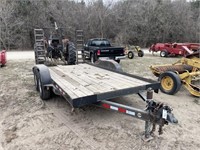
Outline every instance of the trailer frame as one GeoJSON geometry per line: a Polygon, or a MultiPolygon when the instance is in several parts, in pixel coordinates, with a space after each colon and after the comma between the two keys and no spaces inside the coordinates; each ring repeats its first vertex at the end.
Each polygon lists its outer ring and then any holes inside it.
{"type": "MultiPolygon", "coordinates": [[[[72,98],[68,91],[62,88],[61,84],[54,80],[57,78],[52,78],[52,68],[46,66],[42,64],[36,65],[33,68],[34,78],[36,90],[40,92],[40,97],[44,100],[49,99],[52,92],[56,94],[61,96],[68,101],[72,108],[72,109],[82,107],[88,105],[95,105],[104,108],[120,112],[136,118],[145,121],[145,131],[144,140],[147,141],[152,139],[151,135],[154,129],[150,130],[151,126],[155,127],[156,124],[158,124],[160,128],[160,132],[162,132],[162,128],[165,124],[172,123],[176,123],[178,122],[172,113],[172,109],[168,106],[162,103],[158,103],[153,100],[153,91],[158,93],[160,87],[160,83],[155,81],[138,76],[130,74],[115,70],[111,70],[107,68],[101,66],[97,66],[94,64],[89,63],[85,63],[87,66],[94,67],[97,69],[101,69],[101,71],[109,71],[116,74],[132,78],[146,82],[148,84],[123,89],[100,93],[94,93],[93,95],[89,95],[75,98],[72,98]],[[142,100],[146,102],[146,106],[145,110],[143,110],[125,105],[120,104],[115,102],[109,101],[111,99],[131,94],[138,94],[142,100]],[[144,93],[146,90],[148,94],[144,95],[144,93]],[[44,97],[45,93],[50,93],[45,96],[44,97]]],[[[73,67],[78,69],[78,65],[73,65],[73,67]]],[[[59,79],[65,76],[60,74],[59,79]]],[[[107,63],[112,63],[112,61],[108,61],[107,63]]],[[[60,66],[55,66],[58,67],[60,66]]]]}

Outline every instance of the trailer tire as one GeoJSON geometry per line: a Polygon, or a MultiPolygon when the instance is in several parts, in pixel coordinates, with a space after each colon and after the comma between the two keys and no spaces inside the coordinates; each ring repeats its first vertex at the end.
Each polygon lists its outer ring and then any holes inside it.
{"type": "Polygon", "coordinates": [[[168,71],[163,73],[159,76],[159,80],[161,84],[160,89],[162,92],[168,94],[173,95],[178,92],[181,86],[181,81],[178,75],[175,73],[171,71],[168,71]]]}
{"type": "Polygon", "coordinates": [[[128,57],[129,59],[133,59],[134,57],[134,53],[131,51],[128,52],[128,57]]]}
{"type": "Polygon", "coordinates": [[[38,76],[38,85],[40,94],[40,98],[43,100],[47,100],[50,99],[51,95],[51,91],[46,89],[46,88],[43,84],[41,80],[41,78],[42,77],[38,76]]]}
{"type": "Polygon", "coordinates": [[[138,57],[143,57],[144,56],[144,52],[141,50],[139,51],[138,52],[138,57]]]}
{"type": "Polygon", "coordinates": [[[74,44],[71,42],[70,41],[68,45],[67,43],[66,50],[67,50],[66,54],[66,58],[65,59],[68,63],[68,65],[74,65],[76,62],[76,50],[74,44]]]}
{"type": "Polygon", "coordinates": [[[167,57],[168,56],[168,52],[165,50],[164,50],[160,52],[160,57],[167,57]]]}

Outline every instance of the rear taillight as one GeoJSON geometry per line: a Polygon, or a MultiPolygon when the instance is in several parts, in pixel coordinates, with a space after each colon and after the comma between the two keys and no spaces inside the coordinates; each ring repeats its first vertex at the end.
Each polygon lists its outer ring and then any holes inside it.
{"type": "Polygon", "coordinates": [[[100,55],[101,54],[101,50],[97,50],[97,55],[100,55]]]}

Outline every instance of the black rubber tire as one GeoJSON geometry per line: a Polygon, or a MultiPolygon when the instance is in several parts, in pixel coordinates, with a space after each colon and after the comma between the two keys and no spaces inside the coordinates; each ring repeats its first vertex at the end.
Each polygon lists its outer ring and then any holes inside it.
{"type": "Polygon", "coordinates": [[[167,57],[168,56],[168,52],[165,50],[164,50],[160,52],[160,57],[167,57]]]}
{"type": "Polygon", "coordinates": [[[84,51],[82,51],[82,58],[85,63],[86,57],[84,51]]]}
{"type": "Polygon", "coordinates": [[[134,53],[131,51],[128,52],[128,57],[129,59],[133,59],[134,57],[134,53]]]}
{"type": "Polygon", "coordinates": [[[68,43],[66,49],[67,51],[65,60],[67,61],[68,65],[74,65],[76,62],[76,49],[73,43],[71,42],[69,42],[69,45],[68,43]]]}
{"type": "MultiPolygon", "coordinates": [[[[181,87],[182,83],[181,85],[181,80],[177,74],[171,71],[166,71],[168,72],[165,72],[160,75],[158,80],[159,80],[161,84],[160,89],[162,92],[168,94],[173,95],[179,91],[181,87]],[[163,83],[166,78],[169,78],[171,81],[172,79],[173,85],[171,89],[167,89],[165,88],[163,83]]],[[[169,82],[168,85],[170,84],[169,82]]]]}
{"type": "Polygon", "coordinates": [[[93,65],[96,61],[97,60],[94,54],[92,53],[91,52],[90,59],[91,63],[93,63],[93,65]]]}
{"type": "Polygon", "coordinates": [[[36,91],[39,91],[39,72],[36,70],[34,70],[34,80],[36,91]]]}
{"type": "Polygon", "coordinates": [[[116,63],[120,63],[120,59],[118,59],[114,61],[118,62],[116,63]]]}
{"type": "Polygon", "coordinates": [[[39,75],[38,76],[38,84],[40,95],[40,97],[42,100],[46,100],[50,99],[51,95],[51,91],[46,89],[46,87],[44,87],[44,86],[39,75]]]}
{"type": "Polygon", "coordinates": [[[138,57],[143,57],[144,56],[144,52],[141,50],[139,51],[138,52],[138,57]]]}

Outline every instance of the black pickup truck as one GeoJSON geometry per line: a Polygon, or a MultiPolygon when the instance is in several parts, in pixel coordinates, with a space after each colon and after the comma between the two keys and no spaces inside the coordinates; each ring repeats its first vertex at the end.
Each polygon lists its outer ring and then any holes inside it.
{"type": "Polygon", "coordinates": [[[85,43],[83,52],[84,56],[90,58],[91,62],[93,63],[99,59],[113,59],[119,63],[121,58],[122,59],[125,58],[124,49],[123,47],[112,47],[110,43],[107,39],[100,38],[96,38],[94,39],[90,39],[85,43]]]}

